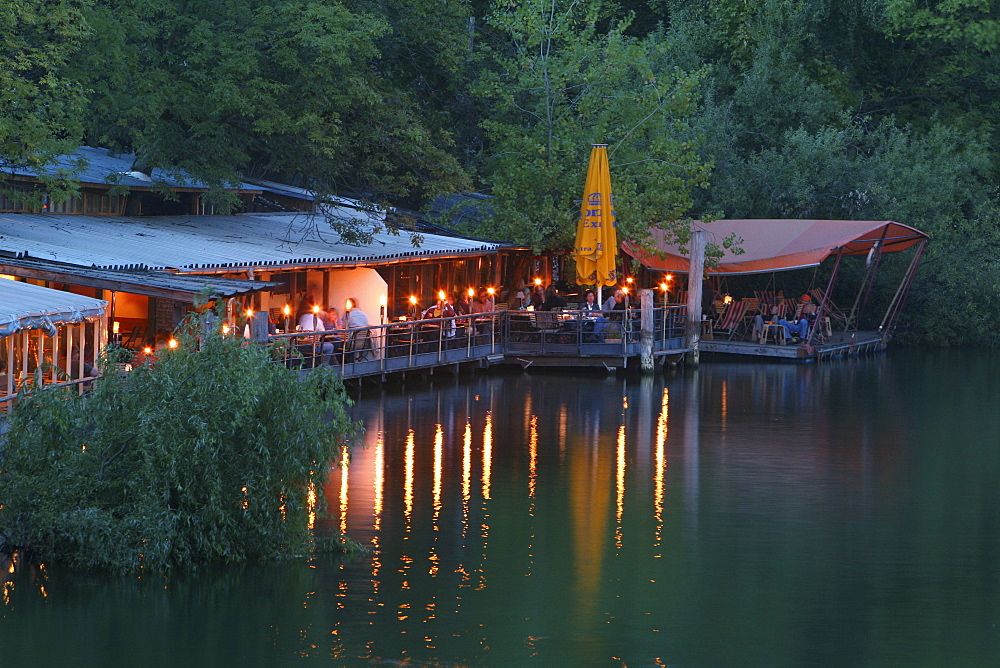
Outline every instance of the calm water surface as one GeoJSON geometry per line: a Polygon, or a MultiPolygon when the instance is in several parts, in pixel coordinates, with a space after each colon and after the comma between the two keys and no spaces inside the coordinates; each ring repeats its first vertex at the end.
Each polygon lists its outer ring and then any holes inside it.
{"type": "Polygon", "coordinates": [[[327,491],[333,523],[373,550],[351,561],[327,556],[287,564],[227,569],[165,580],[127,579],[24,569],[8,575],[0,608],[0,663],[7,665],[198,665],[367,664],[595,666],[845,665],[914,664],[937,666],[1000,665],[1000,359],[981,352],[897,353],[818,366],[713,363],[693,372],[640,377],[534,374],[447,376],[382,392],[367,390],[353,409],[368,431],[346,471],[332,471],[327,491]]]}

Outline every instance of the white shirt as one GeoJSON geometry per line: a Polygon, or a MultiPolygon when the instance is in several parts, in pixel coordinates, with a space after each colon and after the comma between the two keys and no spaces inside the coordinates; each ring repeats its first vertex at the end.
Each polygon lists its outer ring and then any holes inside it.
{"type": "Polygon", "coordinates": [[[303,313],[298,319],[299,331],[307,332],[318,331],[326,331],[322,320],[318,315],[311,313],[303,313]]]}

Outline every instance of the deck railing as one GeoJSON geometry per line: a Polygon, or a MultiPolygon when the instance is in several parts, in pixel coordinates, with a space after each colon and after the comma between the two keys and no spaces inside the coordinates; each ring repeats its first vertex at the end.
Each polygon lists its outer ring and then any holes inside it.
{"type": "MultiPolygon", "coordinates": [[[[514,310],[431,319],[396,321],[360,328],[314,333],[301,332],[273,335],[270,339],[281,344],[276,361],[290,368],[308,370],[324,364],[338,368],[345,378],[400,372],[486,359],[500,355],[543,355],[593,357],[638,355],[641,337],[638,311],[615,312],[608,318],[589,318],[579,311],[543,312],[514,310]]],[[[653,351],[662,351],[681,348],[683,341],[686,307],[681,305],[654,308],[653,351]]]]}

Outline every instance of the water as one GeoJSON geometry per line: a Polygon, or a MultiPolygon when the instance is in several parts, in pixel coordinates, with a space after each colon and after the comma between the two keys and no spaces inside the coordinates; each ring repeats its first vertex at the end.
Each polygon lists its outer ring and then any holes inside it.
{"type": "Polygon", "coordinates": [[[0,608],[0,661],[5,665],[280,665],[288,663],[537,666],[898,665],[999,665],[1000,656],[1000,398],[996,381],[1000,360],[984,352],[897,352],[888,356],[818,365],[706,364],[697,372],[626,378],[600,375],[511,374],[450,377],[381,392],[368,390],[354,409],[369,429],[346,474],[334,470],[326,491],[334,515],[328,520],[374,550],[351,561],[327,555],[283,564],[232,568],[163,580],[122,578],[22,569],[8,578],[0,608]]]}

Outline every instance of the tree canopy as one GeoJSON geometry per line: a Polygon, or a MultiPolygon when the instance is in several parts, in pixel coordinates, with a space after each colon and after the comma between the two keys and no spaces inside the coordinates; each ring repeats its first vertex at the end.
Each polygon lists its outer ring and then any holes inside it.
{"type": "MultiPolygon", "coordinates": [[[[217,200],[224,205],[223,185],[248,176],[262,176],[310,187],[321,193],[361,196],[377,206],[421,207],[440,194],[470,189],[491,196],[490,214],[468,232],[545,249],[567,247],[572,237],[591,143],[608,143],[621,237],[638,241],[653,226],[683,233],[685,216],[889,218],[916,225],[934,237],[907,313],[922,320],[924,280],[945,303],[960,304],[968,283],[958,266],[983,267],[982,279],[995,281],[989,242],[962,244],[962,235],[991,240],[997,231],[998,52],[1000,8],[984,0],[800,0],[463,0],[448,3],[387,0],[228,0],[155,0],[141,4],[111,0],[0,0],[0,97],[0,165],[42,164],[82,142],[138,154],[140,166],[182,169],[215,186],[217,200]]],[[[62,173],[50,179],[52,188],[73,189],[62,173]]]]}

